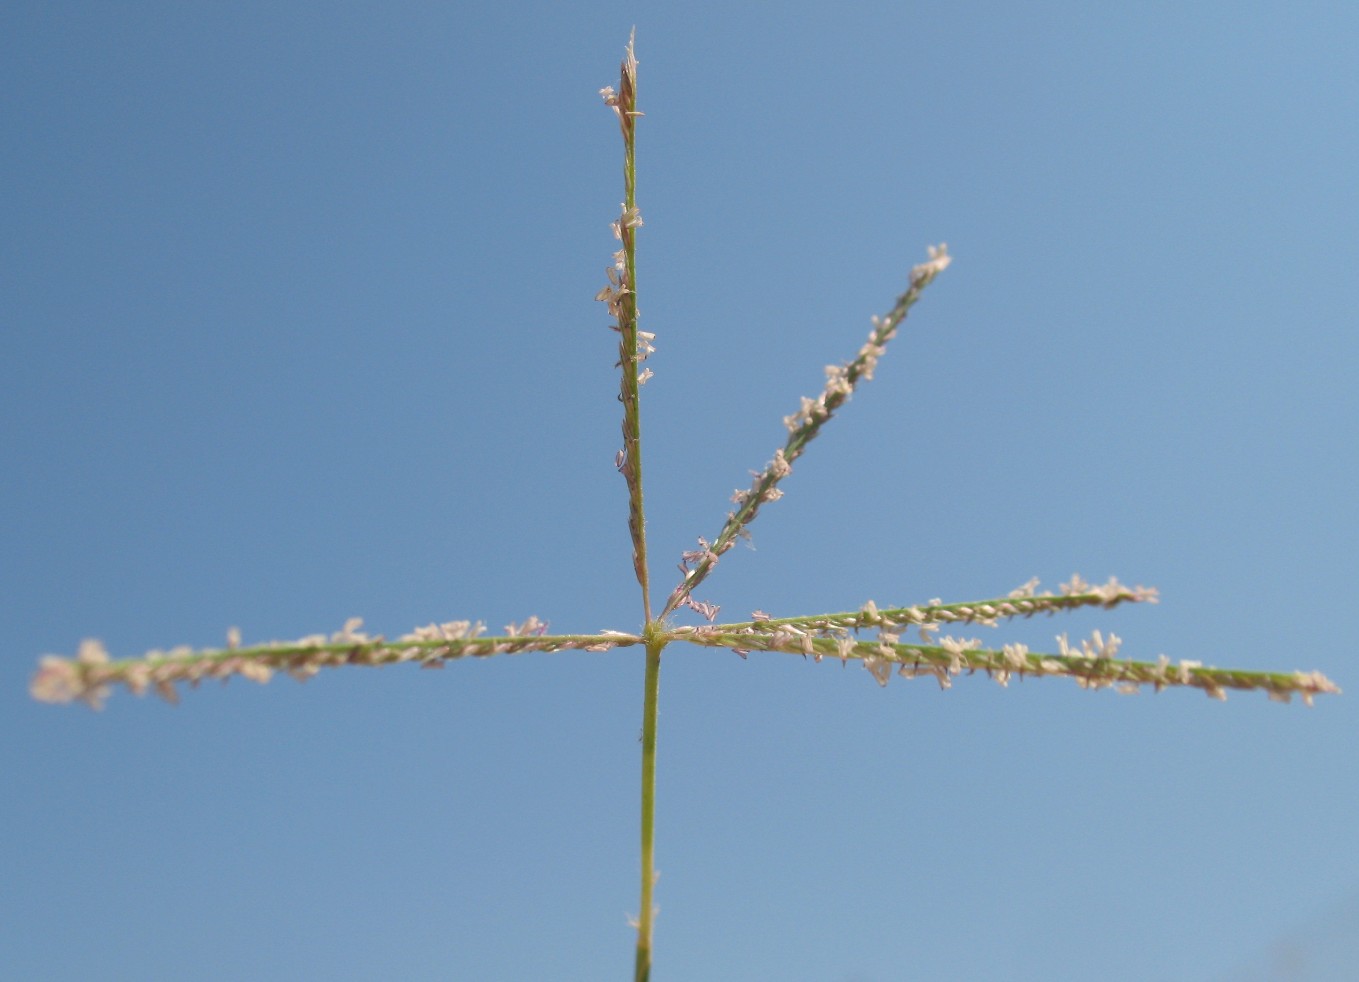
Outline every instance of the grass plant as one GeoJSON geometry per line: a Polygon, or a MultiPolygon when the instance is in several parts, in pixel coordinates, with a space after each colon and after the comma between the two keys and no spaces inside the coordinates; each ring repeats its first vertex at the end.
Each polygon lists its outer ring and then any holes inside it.
{"type": "Polygon", "coordinates": [[[461,658],[517,653],[638,647],[646,659],[642,739],[640,904],[636,922],[635,980],[648,980],[652,963],[656,757],[660,673],[664,649],[676,642],[727,649],[744,656],[757,650],[860,663],[884,686],[892,676],[929,677],[946,689],[960,676],[982,673],[1003,685],[1016,678],[1068,677],[1085,689],[1195,687],[1221,700],[1229,689],[1260,690],[1278,702],[1340,691],[1332,682],[1317,672],[1266,672],[1211,668],[1194,661],[1135,661],[1120,657],[1121,639],[1099,633],[1073,644],[1063,634],[1053,652],[1036,652],[1019,643],[993,648],[953,632],[958,628],[1085,608],[1157,601],[1155,589],[1126,586],[1113,579],[1096,586],[1075,576],[1055,592],[1041,591],[1035,579],[1004,596],[949,603],[936,600],[905,607],[879,608],[871,600],[856,610],[774,618],[757,611],[746,621],[718,622],[719,607],[695,594],[765,506],[778,500],[795,463],[824,426],[873,373],[915,303],[952,261],[945,245],[929,248],[925,259],[909,271],[906,288],[886,314],[874,318],[868,338],[851,360],[825,368],[825,387],[783,420],[788,437],[747,488],[733,493],[733,507],[716,535],[680,557],[681,577],[654,614],[649,570],[644,503],[641,392],[652,371],[644,365],[654,350],[654,336],[639,327],[636,252],[642,221],[636,198],[637,88],[637,60],[630,40],[617,86],[600,91],[619,122],[624,148],[624,202],[612,229],[620,244],[596,300],[606,303],[617,335],[623,441],[615,462],[626,484],[632,563],[640,590],[643,619],[641,630],[554,634],[535,616],[490,635],[479,621],[433,623],[392,639],[363,632],[361,619],[350,619],[339,632],[245,646],[234,628],[221,649],[153,651],[136,658],[112,659],[97,640],[82,641],[74,658],[44,656],[30,688],[35,699],[57,703],[81,701],[97,709],[117,684],[139,695],[150,691],[177,703],[180,685],[240,676],[262,684],[281,671],[302,681],[329,667],[413,662],[432,669],[461,658]],[[686,607],[704,618],[701,625],[674,625],[672,616],[686,607]]]}

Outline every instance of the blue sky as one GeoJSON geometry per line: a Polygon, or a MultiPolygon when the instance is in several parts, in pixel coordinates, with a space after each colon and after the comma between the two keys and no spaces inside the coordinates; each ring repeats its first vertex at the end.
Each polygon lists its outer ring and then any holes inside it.
{"type": "MultiPolygon", "coordinates": [[[[1359,12],[1346,4],[469,4],[10,4],[0,16],[4,192],[0,196],[0,579],[4,632],[0,660],[0,975],[42,979],[605,979],[631,972],[642,667],[637,653],[519,655],[424,672],[402,667],[201,688],[176,708],[118,693],[102,713],[34,704],[25,691],[38,657],[98,636],[116,656],[179,644],[219,645],[233,624],[251,641],[337,630],[350,616],[389,636],[433,620],[546,618],[556,630],[636,629],[642,615],[628,556],[613,346],[599,290],[622,190],[617,126],[600,100],[635,23],[641,71],[639,306],[658,343],[643,407],[652,573],[667,593],[678,554],[719,529],[730,493],[783,442],[782,418],[820,388],[823,365],[850,358],[930,244],[947,240],[956,260],[916,308],[876,375],[810,449],[773,505],[699,592],[733,618],[1001,595],[1036,574],[1051,588],[1075,572],[1160,587],[1161,604],[1012,625],[985,637],[1050,648],[1056,632],[1116,631],[1127,653],[1254,668],[1318,669],[1359,693],[1343,623],[1356,583],[1359,85],[1352,67],[1359,12]]],[[[1256,695],[1082,693],[1067,681],[876,684],[863,670],[672,646],[661,679],[656,980],[1341,979],[1359,962],[1359,705],[1352,694],[1284,708],[1256,695]]]]}

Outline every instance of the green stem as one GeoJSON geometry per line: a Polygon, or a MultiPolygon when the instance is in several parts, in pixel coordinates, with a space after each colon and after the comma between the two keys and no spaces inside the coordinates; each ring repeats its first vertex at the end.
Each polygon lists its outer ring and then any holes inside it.
{"type": "Polygon", "coordinates": [[[650,976],[653,924],[654,852],[655,784],[659,678],[661,654],[665,642],[652,642],[647,645],[642,743],[641,858],[641,904],[637,924],[638,933],[634,982],[648,982],[650,976]]]}

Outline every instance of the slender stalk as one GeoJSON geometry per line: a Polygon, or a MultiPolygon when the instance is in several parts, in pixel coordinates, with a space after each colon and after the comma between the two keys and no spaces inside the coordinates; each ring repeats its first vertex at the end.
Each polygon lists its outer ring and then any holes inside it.
{"type": "Polygon", "coordinates": [[[737,493],[738,508],[729,514],[727,522],[711,545],[700,539],[702,549],[684,556],[685,576],[669,597],[660,615],[662,620],[692,599],[692,592],[709,574],[722,554],[726,552],[754,519],[763,503],[775,500],[783,493],[775,486],[791,472],[791,466],[820,429],[849,398],[859,382],[871,380],[879,358],[922,292],[951,261],[945,244],[929,248],[929,259],[911,269],[909,286],[885,317],[873,319],[873,331],[853,360],[839,367],[827,367],[827,387],[816,400],[803,397],[801,409],[783,420],[790,434],[784,446],[762,473],[757,474],[751,490],[737,493]]]}
{"type": "Polygon", "coordinates": [[[639,331],[636,286],[636,230],[643,224],[636,203],[635,135],[637,118],[642,114],[636,108],[637,61],[634,50],[635,35],[630,39],[621,68],[618,92],[608,87],[600,93],[618,115],[624,146],[625,199],[621,216],[613,228],[623,247],[614,256],[614,265],[609,271],[609,283],[596,298],[608,302],[619,335],[620,401],[623,406],[623,447],[618,456],[618,467],[627,482],[629,497],[628,527],[633,547],[634,569],[641,589],[645,620],[646,659],[642,745],[641,850],[641,899],[638,917],[635,980],[645,982],[650,978],[653,927],[655,780],[660,655],[666,643],[659,622],[652,618],[644,519],[639,389],[651,372],[639,372],[639,365],[652,352],[652,335],[639,331]]]}
{"type": "Polygon", "coordinates": [[[627,482],[629,494],[629,531],[633,546],[633,565],[641,590],[646,622],[652,621],[646,549],[643,501],[639,388],[651,372],[639,372],[639,365],[652,351],[652,335],[639,331],[636,286],[636,230],[643,224],[636,202],[635,136],[637,118],[642,115],[636,108],[636,86],[637,64],[631,38],[621,68],[618,92],[609,87],[600,92],[618,116],[625,152],[624,163],[625,197],[622,213],[612,228],[623,246],[614,256],[614,265],[609,271],[609,283],[595,299],[607,301],[619,335],[620,401],[625,412],[622,425],[623,447],[618,456],[618,467],[627,482]]]}
{"type": "Polygon", "coordinates": [[[1123,660],[1115,657],[1121,640],[1112,634],[1107,641],[1096,631],[1090,640],[1072,646],[1064,635],[1058,638],[1060,653],[1030,652],[1026,645],[1007,645],[1000,649],[982,648],[979,641],[944,637],[938,644],[854,640],[846,633],[834,638],[797,633],[722,632],[703,627],[682,634],[673,630],[670,635],[698,645],[730,649],[742,654],[751,651],[777,651],[821,659],[860,660],[884,686],[894,670],[905,678],[934,677],[944,689],[951,687],[954,676],[982,672],[1005,686],[1013,678],[1071,677],[1086,690],[1114,687],[1128,694],[1145,685],[1157,691],[1170,687],[1198,687],[1211,697],[1225,701],[1227,689],[1265,691],[1272,700],[1288,703],[1295,694],[1310,706],[1316,694],[1339,694],[1339,687],[1319,672],[1271,672],[1207,667],[1196,661],[1173,663],[1163,655],[1157,662],[1123,660]]]}
{"type": "Polygon", "coordinates": [[[641,849],[641,904],[637,922],[638,933],[635,966],[635,982],[647,982],[650,976],[653,926],[653,890],[655,882],[654,857],[655,779],[659,680],[660,663],[664,642],[649,642],[647,646],[642,744],[641,849]]]}
{"type": "Polygon", "coordinates": [[[625,441],[631,473],[629,480],[630,502],[629,524],[634,545],[634,560],[647,623],[652,620],[645,532],[639,389],[641,382],[638,370],[638,321],[636,267],[636,228],[627,216],[637,216],[635,152],[636,61],[630,40],[627,59],[623,65],[621,96],[624,100],[625,172],[625,193],[623,229],[626,293],[622,298],[624,335],[631,357],[625,360],[623,376],[624,401],[629,410],[625,414],[625,441]]]}
{"type": "Polygon", "coordinates": [[[762,615],[751,621],[715,624],[708,629],[713,634],[740,632],[774,632],[783,627],[801,631],[858,630],[868,628],[900,629],[929,624],[974,623],[995,626],[1000,619],[1026,618],[1091,606],[1109,609],[1126,602],[1158,602],[1159,594],[1154,588],[1125,586],[1113,578],[1103,586],[1093,586],[1076,577],[1071,583],[1063,584],[1061,594],[1032,592],[1037,580],[1006,596],[955,603],[932,602],[908,607],[879,608],[870,601],[858,610],[779,618],[762,615]]]}
{"type": "Polygon", "coordinates": [[[392,640],[360,632],[361,618],[352,618],[339,633],[240,647],[239,633],[232,629],[227,648],[196,650],[185,647],[150,652],[138,658],[111,659],[101,643],[87,638],[75,659],[45,655],[31,684],[32,697],[44,702],[66,703],[78,700],[99,709],[114,685],[121,685],[139,696],[151,690],[173,704],[178,701],[177,684],[196,686],[204,680],[238,676],[259,683],[268,682],[276,672],[284,672],[302,681],[327,668],[351,665],[376,666],[413,661],[426,668],[440,668],[450,660],[534,651],[547,652],[574,650],[599,651],[644,643],[642,636],[608,631],[593,635],[547,635],[546,624],[533,617],[518,625],[507,625],[505,636],[479,636],[483,626],[466,621],[432,624],[392,640]]]}

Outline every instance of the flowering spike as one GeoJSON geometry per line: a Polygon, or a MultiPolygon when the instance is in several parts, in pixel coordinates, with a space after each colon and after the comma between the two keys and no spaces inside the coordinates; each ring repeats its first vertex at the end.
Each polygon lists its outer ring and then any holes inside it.
{"type": "MultiPolygon", "coordinates": [[[[773,461],[757,475],[751,487],[714,542],[714,552],[719,555],[725,552],[739,536],[748,534],[747,527],[755,518],[762,503],[778,500],[783,491],[775,486],[791,472],[793,463],[821,428],[850,397],[859,382],[871,380],[877,361],[925,287],[951,262],[945,245],[928,247],[928,261],[912,268],[909,287],[886,316],[873,318],[873,329],[855,359],[844,365],[826,367],[826,386],[817,398],[802,397],[799,410],[783,420],[789,434],[784,447],[776,451],[773,461]]],[[[662,619],[684,603],[684,597],[711,572],[712,565],[701,563],[670,597],[661,615],[662,619]]]]}

